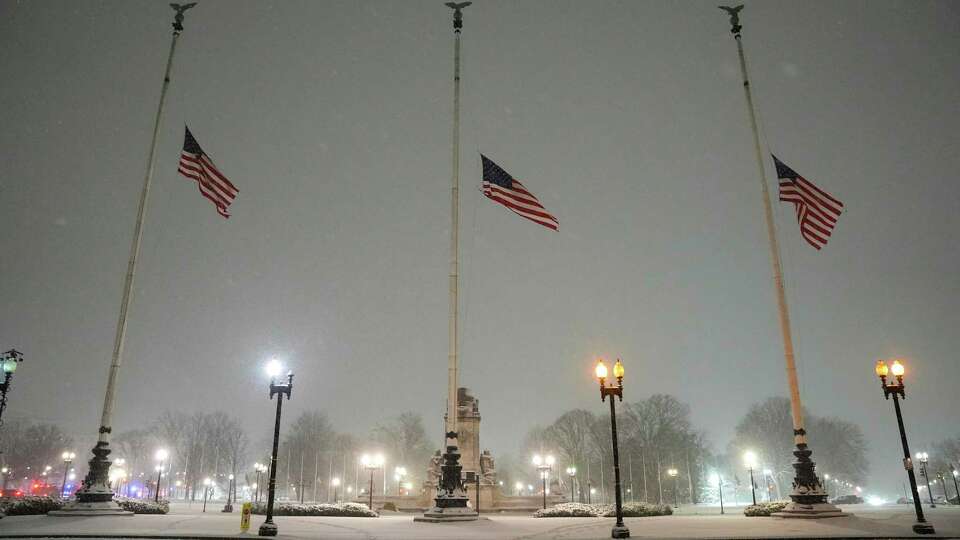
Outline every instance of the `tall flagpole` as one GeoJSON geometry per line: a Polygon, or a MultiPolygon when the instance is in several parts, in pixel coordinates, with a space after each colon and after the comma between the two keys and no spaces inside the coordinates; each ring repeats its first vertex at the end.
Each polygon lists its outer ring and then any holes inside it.
{"type": "Polygon", "coordinates": [[[78,512],[125,514],[113,500],[113,493],[109,480],[109,470],[111,463],[108,459],[111,450],[109,445],[119,368],[121,364],[127,326],[127,320],[138,257],[142,239],[142,227],[154,169],[157,141],[177,43],[183,28],[184,12],[197,4],[169,4],[176,12],[173,24],[173,33],[155,119],[144,182],[141,194],[125,280],[111,363],[109,370],[97,443],[91,452],[95,455],[89,462],[89,469],[82,486],[76,493],[76,501],[64,508],[64,514],[74,515],[78,512]]]}
{"type": "Polygon", "coordinates": [[[796,368],[791,329],[783,279],[779,245],[776,234],[772,206],[764,166],[764,162],[742,41],[739,14],[744,5],[734,7],[718,6],[730,15],[731,31],[736,41],[747,107],[752,130],[755,154],[762,190],[765,217],[784,353],[790,396],[794,440],[796,448],[793,453],[796,458],[794,463],[795,475],[791,496],[792,502],[783,511],[776,514],[780,517],[833,517],[843,515],[839,509],[827,503],[827,494],[815,472],[815,464],[810,458],[812,452],[808,449],[796,368]]]}
{"type": "Polygon", "coordinates": [[[416,516],[415,521],[437,522],[476,520],[478,515],[476,511],[467,507],[468,497],[464,488],[458,448],[458,263],[459,195],[460,146],[459,142],[460,68],[461,32],[463,24],[462,9],[473,3],[467,1],[458,3],[448,2],[444,4],[454,10],[453,24],[454,32],[454,80],[452,147],[450,262],[449,279],[448,366],[448,390],[445,420],[445,449],[440,479],[435,500],[436,505],[421,516],[416,516]]]}

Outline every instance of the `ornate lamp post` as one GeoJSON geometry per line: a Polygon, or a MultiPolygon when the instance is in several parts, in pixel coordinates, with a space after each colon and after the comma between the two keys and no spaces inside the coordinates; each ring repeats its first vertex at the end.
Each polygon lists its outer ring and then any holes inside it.
{"type": "Polygon", "coordinates": [[[0,367],[5,375],[2,383],[0,383],[0,426],[2,426],[2,415],[7,403],[7,394],[10,388],[11,381],[13,374],[17,368],[19,363],[23,361],[23,354],[12,348],[11,350],[4,352],[0,358],[0,367]]]}
{"type": "Polygon", "coordinates": [[[744,466],[748,468],[750,475],[751,490],[753,505],[756,505],[755,483],[754,481],[753,470],[756,466],[757,458],[756,454],[752,451],[746,451],[743,456],[744,466]]]}
{"type": "Polygon", "coordinates": [[[227,493],[228,497],[225,505],[221,512],[226,513],[232,513],[233,511],[232,500],[233,492],[235,488],[234,478],[235,478],[233,474],[228,474],[228,488],[227,493]]]}
{"type": "Polygon", "coordinates": [[[955,493],[957,497],[957,504],[960,505],[960,485],[958,485],[958,476],[960,476],[960,471],[959,473],[952,463],[950,465],[951,473],[955,486],[955,493]]]}
{"type": "Polygon", "coordinates": [[[277,402],[273,441],[270,465],[270,472],[268,490],[268,499],[266,519],[259,529],[259,536],[276,536],[278,531],[277,525],[273,521],[273,507],[275,498],[277,458],[279,443],[279,436],[283,396],[286,395],[288,399],[291,399],[293,372],[287,372],[287,382],[277,384],[276,379],[284,369],[279,361],[274,359],[267,364],[267,372],[270,377],[270,398],[277,394],[277,402]]]}
{"type": "Polygon", "coordinates": [[[374,472],[383,466],[385,459],[383,455],[379,454],[372,456],[365,454],[361,458],[361,465],[370,473],[368,499],[368,507],[373,511],[373,491],[374,487],[373,480],[374,472]]]}
{"type": "Polygon", "coordinates": [[[254,466],[257,476],[255,496],[255,500],[258,504],[260,502],[261,480],[261,473],[267,472],[267,466],[258,462],[254,466]]]}
{"type": "Polygon", "coordinates": [[[159,497],[161,482],[162,471],[164,470],[164,463],[169,456],[169,452],[166,449],[162,448],[156,451],[155,458],[159,463],[156,467],[157,473],[157,480],[155,494],[155,502],[159,502],[159,497]]]}
{"type": "Polygon", "coordinates": [[[826,473],[825,472],[823,476],[824,478],[824,482],[823,486],[825,491],[827,494],[829,500],[829,485],[830,475],[826,473]]]}
{"type": "Polygon", "coordinates": [[[679,508],[679,500],[678,477],[678,470],[674,468],[667,469],[668,476],[672,477],[674,481],[675,487],[674,485],[675,503],[675,508],[679,508]]]}
{"type": "Polygon", "coordinates": [[[718,473],[713,473],[710,478],[711,482],[715,484],[718,488],[719,495],[720,509],[720,514],[723,515],[724,513],[724,508],[722,492],[722,479],[718,473]]]}
{"type": "Polygon", "coordinates": [[[574,502],[575,492],[575,478],[577,470],[575,466],[571,466],[566,468],[566,472],[570,480],[571,486],[571,490],[570,503],[574,502]]]}
{"type": "Polygon", "coordinates": [[[608,370],[602,359],[598,359],[595,369],[595,374],[600,384],[601,396],[601,401],[605,401],[607,396],[610,396],[610,405],[612,440],[615,480],[615,500],[616,522],[611,532],[612,538],[630,538],[629,529],[624,525],[622,513],[622,502],[617,431],[616,423],[615,396],[622,402],[624,368],[619,358],[614,366],[614,376],[617,380],[617,386],[607,386],[606,381],[608,370]]]}
{"type": "Polygon", "coordinates": [[[395,467],[395,471],[394,478],[397,485],[397,495],[401,496],[402,481],[406,477],[407,473],[406,467],[400,466],[395,467]]]}
{"type": "Polygon", "coordinates": [[[340,486],[341,482],[339,478],[335,477],[331,480],[331,484],[334,488],[334,501],[333,501],[336,505],[338,498],[338,487],[340,486]]]}
{"type": "Polygon", "coordinates": [[[206,513],[205,512],[207,503],[208,495],[211,489],[212,483],[213,483],[211,478],[208,477],[203,479],[204,491],[204,496],[202,512],[206,513]]]}
{"type": "Polygon", "coordinates": [[[904,458],[903,463],[909,479],[917,520],[913,527],[914,532],[921,534],[935,534],[934,527],[924,519],[922,508],[919,498],[916,481],[905,431],[898,397],[905,399],[905,388],[903,380],[905,369],[900,360],[894,360],[890,367],[882,360],[878,360],[875,368],[875,372],[881,380],[881,384],[886,400],[892,395],[900,434],[904,458]],[[887,374],[892,371],[896,379],[896,383],[887,384],[887,374]]]}
{"type": "Polygon", "coordinates": [[[65,490],[67,477],[70,466],[73,460],[76,456],[75,452],[65,451],[61,456],[63,460],[64,464],[64,469],[63,480],[61,488],[61,498],[64,498],[65,494],[65,490]]]}
{"type": "Polygon", "coordinates": [[[539,472],[542,483],[542,489],[543,509],[546,509],[547,479],[555,461],[554,457],[552,455],[548,455],[544,458],[538,454],[533,456],[532,462],[539,472]]]}
{"type": "Polygon", "coordinates": [[[920,472],[925,480],[930,504],[930,508],[936,508],[932,495],[929,476],[927,470],[927,466],[929,459],[927,452],[919,452],[915,454],[917,459],[920,463],[920,472]]]}

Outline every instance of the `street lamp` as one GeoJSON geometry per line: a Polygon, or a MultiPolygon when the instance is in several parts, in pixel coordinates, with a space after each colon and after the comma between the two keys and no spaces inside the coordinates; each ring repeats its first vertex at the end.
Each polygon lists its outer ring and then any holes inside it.
{"type": "Polygon", "coordinates": [[[162,472],[164,468],[163,466],[164,462],[169,456],[169,452],[166,449],[162,448],[157,450],[155,454],[155,458],[158,462],[158,465],[156,466],[157,474],[157,480],[155,494],[155,502],[159,502],[159,495],[160,491],[161,479],[162,472]]]}
{"type": "Polygon", "coordinates": [[[538,454],[533,456],[532,462],[539,472],[542,484],[543,509],[546,509],[547,479],[550,471],[555,461],[554,457],[552,455],[548,455],[544,458],[538,454]]]}
{"type": "Polygon", "coordinates": [[[570,503],[574,502],[575,490],[575,478],[577,470],[575,466],[571,466],[566,468],[566,472],[570,480],[571,486],[571,490],[570,503]]]}
{"type": "Polygon", "coordinates": [[[385,459],[383,455],[379,454],[372,456],[365,454],[361,456],[361,465],[368,471],[370,475],[368,497],[368,505],[371,510],[373,510],[373,477],[376,470],[383,466],[385,459]]]}
{"type": "Polygon", "coordinates": [[[887,400],[892,394],[903,451],[903,465],[907,472],[913,498],[917,522],[913,526],[914,533],[923,534],[935,534],[934,527],[925,521],[920,501],[912,461],[905,431],[898,397],[905,399],[905,389],[903,378],[905,370],[903,364],[898,360],[894,360],[890,367],[884,360],[878,360],[875,367],[875,372],[881,381],[881,386],[887,400]],[[887,384],[887,374],[892,371],[896,379],[896,383],[887,384]]]}
{"type": "Polygon", "coordinates": [[[522,482],[517,481],[514,486],[517,492],[517,496],[520,496],[523,488],[523,486],[522,482]]]}
{"type": "Polygon", "coordinates": [[[767,495],[766,498],[769,503],[772,497],[772,487],[771,481],[773,478],[771,469],[765,468],[763,471],[763,479],[766,485],[766,491],[767,495]]]}
{"type": "Polygon", "coordinates": [[[331,484],[334,488],[334,501],[335,505],[337,503],[338,493],[338,487],[340,486],[341,482],[339,478],[335,477],[331,479],[331,484]]]}
{"type": "Polygon", "coordinates": [[[208,495],[211,488],[212,483],[212,479],[208,477],[203,479],[204,491],[204,497],[202,513],[203,511],[205,514],[208,495]]]}
{"type": "Polygon", "coordinates": [[[268,471],[267,466],[258,462],[255,462],[254,466],[257,476],[255,496],[255,500],[258,504],[260,502],[261,482],[261,473],[264,473],[268,471]]]}
{"type": "Polygon", "coordinates": [[[747,450],[743,456],[744,466],[748,468],[750,473],[750,477],[752,497],[753,505],[756,505],[755,484],[753,474],[753,470],[756,466],[757,460],[756,454],[752,451],[747,450]]]}
{"type": "Polygon", "coordinates": [[[271,456],[266,519],[259,529],[259,536],[276,536],[278,531],[277,525],[273,521],[273,507],[275,498],[277,458],[278,450],[282,404],[284,393],[290,400],[292,388],[293,373],[288,371],[286,383],[277,383],[276,379],[283,372],[283,366],[278,360],[272,359],[266,366],[267,373],[270,377],[269,394],[270,399],[277,394],[277,402],[272,450],[271,456]]]}
{"type": "Polygon", "coordinates": [[[395,471],[394,478],[397,485],[397,492],[398,496],[402,496],[401,495],[402,480],[406,477],[407,473],[406,467],[400,466],[395,467],[395,471]]]}
{"type": "Polygon", "coordinates": [[[719,492],[720,510],[720,514],[723,515],[724,513],[724,509],[722,493],[722,479],[718,473],[713,473],[710,477],[710,481],[715,484],[718,488],[719,492]]]}
{"type": "Polygon", "coordinates": [[[64,498],[65,494],[65,490],[68,471],[73,460],[76,456],[75,452],[68,451],[64,451],[61,456],[63,460],[64,464],[64,473],[62,485],[61,490],[61,498],[64,498]]]}
{"type": "Polygon", "coordinates": [[[232,498],[233,492],[235,488],[234,479],[234,474],[228,474],[228,488],[227,493],[228,497],[225,505],[221,512],[226,513],[233,513],[232,498]]]}
{"type": "Polygon", "coordinates": [[[925,480],[930,503],[930,508],[936,508],[932,495],[932,491],[930,487],[930,479],[927,470],[927,466],[929,459],[927,452],[918,452],[915,456],[920,463],[920,472],[925,480]]]}
{"type": "Polygon", "coordinates": [[[617,385],[606,386],[606,381],[608,370],[601,357],[597,362],[595,369],[595,374],[600,384],[601,396],[601,402],[605,401],[607,396],[610,395],[610,405],[612,440],[615,480],[615,498],[616,522],[611,532],[612,538],[630,538],[629,529],[624,525],[622,511],[622,501],[616,421],[615,403],[614,396],[618,397],[622,403],[624,367],[619,357],[613,368],[614,376],[617,380],[617,385]]]}
{"type": "Polygon", "coordinates": [[[5,375],[2,383],[0,383],[0,426],[2,426],[2,415],[7,403],[7,394],[9,390],[12,377],[18,366],[19,362],[23,362],[23,354],[18,351],[12,349],[3,353],[0,357],[0,367],[5,375]]]}
{"type": "Polygon", "coordinates": [[[957,497],[957,504],[960,505],[960,485],[958,485],[958,477],[960,474],[957,470],[952,463],[949,466],[951,471],[951,475],[953,479],[955,486],[955,493],[957,497]]]}
{"type": "Polygon", "coordinates": [[[825,479],[824,485],[824,489],[827,494],[829,499],[829,485],[830,475],[826,473],[824,473],[824,481],[825,479]]]}
{"type": "Polygon", "coordinates": [[[675,487],[674,491],[675,495],[675,508],[679,508],[679,501],[678,478],[678,470],[674,468],[667,469],[667,474],[674,479],[675,487]]]}

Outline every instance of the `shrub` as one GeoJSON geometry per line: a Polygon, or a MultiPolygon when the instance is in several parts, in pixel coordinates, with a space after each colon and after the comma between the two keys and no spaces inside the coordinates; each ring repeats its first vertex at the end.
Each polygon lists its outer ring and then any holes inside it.
{"type": "MultiPolygon", "coordinates": [[[[622,510],[623,517],[643,517],[673,515],[673,510],[669,505],[642,503],[644,502],[623,503],[622,510]]],[[[604,513],[602,517],[615,517],[615,508],[608,505],[609,509],[604,513]]]]}
{"type": "Polygon", "coordinates": [[[161,500],[157,502],[150,500],[135,499],[120,497],[114,497],[114,499],[123,510],[130,511],[136,514],[167,514],[169,511],[169,500],[161,500]]]}
{"type": "Polygon", "coordinates": [[[747,506],[744,510],[744,515],[750,517],[764,517],[780,511],[784,509],[791,501],[774,501],[772,502],[763,502],[759,504],[747,506]]]}
{"type": "Polygon", "coordinates": [[[390,511],[394,511],[394,512],[398,511],[396,504],[394,502],[390,502],[388,501],[383,504],[382,510],[390,511]]]}
{"type": "Polygon", "coordinates": [[[601,505],[597,505],[580,503],[561,503],[546,509],[538,509],[535,513],[533,517],[539,518],[550,517],[597,517],[600,511],[602,510],[601,505]]]}
{"type": "MultiPolygon", "coordinates": [[[[546,509],[537,510],[534,516],[539,518],[546,517],[615,517],[615,505],[605,504],[562,503],[546,509]]],[[[672,515],[672,508],[667,505],[663,505],[635,502],[622,505],[622,516],[627,517],[643,517],[667,515],[672,515]]]]}
{"type": "MultiPolygon", "coordinates": [[[[325,503],[317,504],[281,503],[274,503],[274,515],[279,516],[329,516],[352,517],[379,517],[378,513],[372,511],[364,504],[347,502],[332,504],[325,503]]],[[[252,510],[253,514],[262,515],[266,514],[266,503],[254,503],[252,510]]]]}
{"type": "Polygon", "coordinates": [[[21,498],[12,498],[0,500],[0,511],[9,516],[18,515],[40,515],[45,514],[50,511],[62,509],[63,504],[62,500],[49,497],[30,496],[26,496],[21,498]]]}

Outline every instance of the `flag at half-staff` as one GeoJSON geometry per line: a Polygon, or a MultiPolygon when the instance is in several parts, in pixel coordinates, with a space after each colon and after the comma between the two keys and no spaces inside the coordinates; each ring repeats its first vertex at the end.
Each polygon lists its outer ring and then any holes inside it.
{"type": "Polygon", "coordinates": [[[492,200],[501,204],[510,210],[527,219],[551,229],[558,230],[559,222],[556,217],[547,211],[536,197],[521,183],[491,160],[481,154],[483,173],[483,194],[492,200]]]}
{"type": "Polygon", "coordinates": [[[771,154],[774,161],[779,182],[779,200],[794,204],[801,235],[810,245],[819,250],[826,244],[832,233],[838,218],[843,209],[843,203],[795,172],[776,157],[771,154]]]}
{"type": "Polygon", "coordinates": [[[178,172],[185,177],[197,182],[201,194],[215,205],[219,214],[226,218],[230,217],[228,208],[238,193],[238,189],[225,177],[213,163],[211,159],[202,149],[190,131],[186,126],[183,148],[180,158],[178,172]]]}

